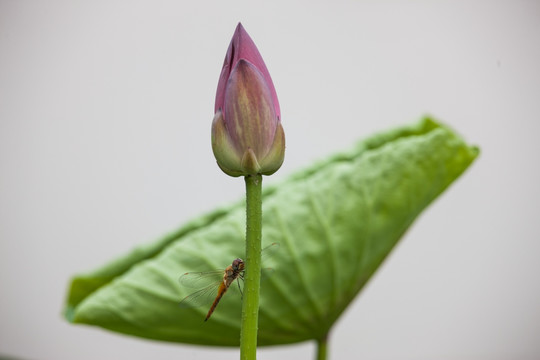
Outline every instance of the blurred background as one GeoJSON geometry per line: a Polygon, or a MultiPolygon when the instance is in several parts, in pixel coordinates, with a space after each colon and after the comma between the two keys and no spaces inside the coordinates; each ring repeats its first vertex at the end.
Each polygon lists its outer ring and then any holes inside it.
{"type": "MultiPolygon", "coordinates": [[[[94,268],[137,245],[153,240],[202,213],[239,199],[244,194],[244,181],[227,177],[216,166],[209,143],[216,87],[223,59],[237,22],[241,21],[264,57],[278,91],[287,141],[287,155],[282,169],[264,182],[273,183],[315,160],[345,148],[374,132],[413,122],[428,113],[459,131],[469,143],[481,146],[482,154],[469,170],[424,212],[331,332],[330,359],[540,359],[540,244],[539,135],[540,131],[540,2],[536,1],[236,1],[25,1],[0,0],[0,353],[23,359],[238,359],[238,350],[160,343],[120,335],[97,328],[67,324],[61,313],[70,276],[94,268]]],[[[313,342],[260,350],[259,359],[313,359],[315,348],[313,342]]]]}

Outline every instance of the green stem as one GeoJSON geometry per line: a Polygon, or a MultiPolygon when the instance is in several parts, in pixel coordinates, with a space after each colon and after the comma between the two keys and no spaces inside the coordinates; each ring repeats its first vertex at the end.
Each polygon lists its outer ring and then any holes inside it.
{"type": "Polygon", "coordinates": [[[316,359],[319,360],[326,360],[327,356],[327,336],[325,336],[322,338],[317,340],[317,355],[316,359]]]}
{"type": "Polygon", "coordinates": [[[240,360],[256,360],[256,355],[258,324],[259,296],[260,292],[261,256],[262,220],[262,201],[261,197],[262,181],[262,175],[245,176],[246,190],[246,248],[245,271],[245,279],[243,296],[241,329],[240,344],[240,360]]]}

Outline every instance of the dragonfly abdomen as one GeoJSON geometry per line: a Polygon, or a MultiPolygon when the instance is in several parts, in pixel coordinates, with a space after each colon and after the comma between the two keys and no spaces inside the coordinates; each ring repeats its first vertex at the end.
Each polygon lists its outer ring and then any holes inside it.
{"type": "Polygon", "coordinates": [[[219,287],[217,295],[213,303],[208,312],[204,321],[206,322],[210,317],[214,311],[221,299],[228,289],[228,286],[223,282],[222,282],[219,287]]]}

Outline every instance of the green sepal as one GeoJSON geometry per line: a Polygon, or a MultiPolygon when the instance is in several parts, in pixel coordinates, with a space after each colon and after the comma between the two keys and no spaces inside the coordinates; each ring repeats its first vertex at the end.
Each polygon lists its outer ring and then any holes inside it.
{"type": "Polygon", "coordinates": [[[211,137],[212,149],[218,165],[222,171],[231,176],[236,177],[242,175],[240,164],[242,159],[232,141],[226,128],[222,111],[218,110],[214,117],[212,124],[211,137]]]}
{"type": "Polygon", "coordinates": [[[284,160],[285,150],[285,136],[283,128],[280,121],[278,122],[275,133],[274,137],[274,141],[268,153],[261,162],[262,174],[265,175],[271,175],[277,171],[281,166],[284,160]]]}

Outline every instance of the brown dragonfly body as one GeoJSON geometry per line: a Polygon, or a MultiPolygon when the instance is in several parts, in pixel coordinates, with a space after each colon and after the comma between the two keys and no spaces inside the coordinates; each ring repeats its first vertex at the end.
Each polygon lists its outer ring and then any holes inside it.
{"type": "Polygon", "coordinates": [[[233,261],[232,265],[230,265],[224,270],[223,280],[218,289],[217,295],[208,312],[204,321],[207,321],[210,317],[219,303],[224,294],[226,293],[230,286],[234,281],[240,277],[243,272],[245,266],[243,259],[238,258],[233,261]]]}
{"type": "MultiPolygon", "coordinates": [[[[241,259],[237,258],[228,266],[225,269],[201,272],[189,272],[182,275],[179,280],[184,287],[200,289],[195,292],[185,297],[180,303],[180,307],[186,308],[199,307],[212,303],[212,304],[205,318],[205,322],[210,318],[224,295],[229,289],[233,282],[237,282],[241,294],[242,291],[240,281],[244,279],[245,262],[241,259]]],[[[279,249],[279,244],[273,243],[262,250],[262,260],[271,256],[279,249]]],[[[261,274],[263,278],[270,276],[273,271],[271,268],[263,268],[261,274]]]]}

